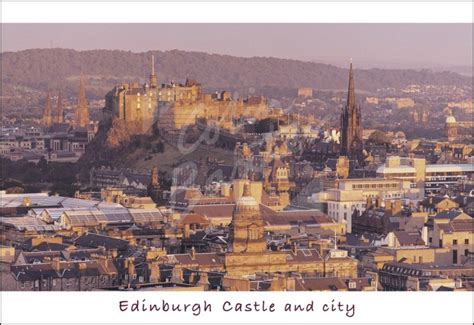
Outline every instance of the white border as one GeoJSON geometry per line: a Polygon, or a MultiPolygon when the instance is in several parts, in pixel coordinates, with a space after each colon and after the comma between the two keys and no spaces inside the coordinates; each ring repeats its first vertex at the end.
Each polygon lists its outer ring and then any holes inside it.
{"type": "Polygon", "coordinates": [[[473,23],[473,6],[472,2],[362,2],[358,3],[350,2],[242,2],[121,2],[116,3],[105,2],[2,2],[2,23],[165,23],[473,23]]]}
{"type": "Polygon", "coordinates": [[[396,323],[456,324],[457,323],[473,323],[473,292],[468,292],[176,292],[151,291],[146,292],[2,292],[2,323],[105,323],[230,323],[234,322],[267,323],[275,324],[282,323],[294,324],[299,323],[361,323],[365,324],[396,323]],[[203,313],[199,316],[193,316],[191,312],[120,312],[119,307],[120,300],[137,301],[135,300],[158,303],[163,299],[170,303],[201,303],[205,300],[212,305],[212,312],[203,313]],[[263,300],[276,305],[276,312],[222,312],[222,304],[226,301],[246,303],[260,302],[263,300]],[[356,306],[354,317],[347,317],[344,312],[321,312],[322,305],[333,301],[356,306]],[[283,312],[286,303],[306,305],[314,300],[314,312],[283,312]]]}

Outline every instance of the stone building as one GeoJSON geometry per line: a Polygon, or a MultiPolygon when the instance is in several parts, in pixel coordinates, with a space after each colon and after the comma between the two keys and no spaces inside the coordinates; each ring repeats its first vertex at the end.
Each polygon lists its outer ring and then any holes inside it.
{"type": "Polygon", "coordinates": [[[134,83],[124,83],[115,87],[106,96],[106,105],[104,111],[105,118],[112,121],[114,127],[126,129],[129,135],[149,133],[156,121],[159,128],[168,129],[180,129],[185,126],[195,124],[198,117],[209,119],[217,122],[222,125],[225,123],[230,124],[232,120],[244,116],[250,116],[262,119],[268,115],[268,107],[267,100],[262,97],[249,97],[245,99],[232,99],[231,94],[225,91],[212,94],[204,93],[200,84],[196,80],[186,79],[184,84],[174,82],[158,85],[157,77],[154,71],[154,58],[152,58],[152,72],[149,82],[144,84],[134,83]]]}
{"type": "Polygon", "coordinates": [[[230,237],[228,251],[220,253],[198,253],[194,250],[187,254],[174,254],[160,257],[155,266],[161,265],[162,269],[172,269],[171,281],[185,281],[183,275],[187,272],[193,273],[200,277],[205,276],[214,272],[218,272],[227,276],[239,278],[256,274],[260,272],[267,273],[273,273],[280,272],[289,274],[293,272],[306,273],[312,273],[323,276],[357,277],[357,260],[347,256],[347,251],[337,249],[336,244],[333,249],[323,252],[316,248],[300,249],[295,245],[290,249],[275,251],[270,251],[267,247],[265,232],[265,223],[262,216],[261,206],[250,194],[250,185],[245,182],[242,196],[236,202],[233,213],[230,228],[230,237]]]}
{"type": "Polygon", "coordinates": [[[456,141],[457,137],[458,137],[457,122],[451,111],[450,111],[449,115],[446,119],[446,130],[447,138],[449,142],[453,142],[456,141]]]}
{"type": "Polygon", "coordinates": [[[259,204],[253,197],[250,192],[250,184],[245,184],[242,197],[238,199],[235,208],[234,216],[230,228],[230,239],[232,242],[232,253],[255,252],[265,252],[267,249],[266,241],[264,235],[264,222],[260,210],[259,204]]]}
{"type": "Polygon", "coordinates": [[[309,87],[301,87],[299,88],[298,89],[298,97],[312,98],[313,96],[313,88],[309,87]]]}
{"type": "Polygon", "coordinates": [[[125,125],[125,127],[132,128],[130,131],[131,134],[145,134],[150,132],[152,126],[156,120],[158,104],[158,94],[157,77],[154,71],[154,64],[152,61],[152,71],[149,82],[144,84],[135,83],[124,83],[115,87],[111,91],[106,94],[106,105],[104,111],[105,119],[122,121],[125,125]]]}

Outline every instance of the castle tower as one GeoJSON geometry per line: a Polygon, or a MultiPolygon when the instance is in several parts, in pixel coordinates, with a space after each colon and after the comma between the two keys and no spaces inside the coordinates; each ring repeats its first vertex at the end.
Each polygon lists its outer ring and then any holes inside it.
{"type": "Polygon", "coordinates": [[[153,88],[157,88],[158,86],[157,75],[156,77],[155,71],[154,62],[155,64],[154,55],[152,55],[152,59],[151,61],[152,65],[150,79],[150,87],[153,88]]]}
{"type": "Polygon", "coordinates": [[[264,222],[261,213],[259,204],[251,194],[250,191],[250,185],[246,183],[243,190],[243,196],[238,199],[236,203],[230,228],[230,241],[232,244],[232,251],[235,253],[241,253],[245,252],[249,253],[262,252],[267,252],[267,247],[266,240],[264,236],[264,222]]]}
{"type": "Polygon", "coordinates": [[[76,118],[75,122],[76,126],[85,127],[88,125],[89,121],[89,114],[87,100],[86,96],[85,87],[84,77],[82,73],[81,72],[80,85],[79,94],[77,107],[76,108],[76,118]]]}
{"type": "Polygon", "coordinates": [[[57,103],[57,105],[53,115],[53,123],[64,123],[64,111],[62,101],[62,95],[63,94],[59,93],[57,103]]]}
{"type": "Polygon", "coordinates": [[[356,103],[355,89],[352,64],[352,61],[350,65],[349,77],[348,96],[346,105],[341,114],[341,156],[347,156],[352,159],[356,159],[360,160],[362,158],[363,142],[362,137],[361,112],[360,107],[356,103]]]}
{"type": "Polygon", "coordinates": [[[50,93],[48,92],[46,97],[46,101],[45,106],[43,117],[43,124],[48,127],[52,125],[53,121],[52,113],[52,109],[51,102],[50,93]]]}
{"type": "Polygon", "coordinates": [[[453,142],[456,141],[458,133],[457,126],[457,122],[455,118],[452,114],[452,112],[450,109],[449,114],[446,120],[446,128],[447,138],[449,142],[453,142]]]}

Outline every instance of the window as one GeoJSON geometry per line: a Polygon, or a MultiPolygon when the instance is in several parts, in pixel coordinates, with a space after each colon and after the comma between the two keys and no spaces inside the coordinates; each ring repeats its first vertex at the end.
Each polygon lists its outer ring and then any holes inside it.
{"type": "Polygon", "coordinates": [[[52,286],[55,287],[56,285],[56,279],[53,279],[52,282],[52,286]]]}
{"type": "Polygon", "coordinates": [[[468,245],[469,243],[469,239],[468,238],[464,240],[464,244],[468,245]]]}
{"type": "Polygon", "coordinates": [[[457,239],[453,239],[453,245],[457,245],[457,239]]]}
{"type": "Polygon", "coordinates": [[[458,262],[458,252],[457,250],[453,250],[452,254],[452,258],[453,264],[457,264],[458,262]]]}
{"type": "Polygon", "coordinates": [[[464,256],[468,256],[469,255],[469,251],[470,250],[466,249],[464,251],[464,256]]]}

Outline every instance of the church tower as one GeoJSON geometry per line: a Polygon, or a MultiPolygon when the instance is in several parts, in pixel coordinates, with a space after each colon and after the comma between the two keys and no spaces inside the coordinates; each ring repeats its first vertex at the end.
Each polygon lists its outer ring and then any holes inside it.
{"type": "Polygon", "coordinates": [[[53,121],[52,112],[51,99],[49,91],[47,94],[44,112],[43,117],[43,124],[48,127],[52,125],[53,121]]]}
{"type": "Polygon", "coordinates": [[[237,200],[230,228],[230,241],[232,244],[232,253],[246,253],[267,252],[267,247],[266,240],[264,236],[264,222],[261,213],[259,204],[251,194],[250,191],[250,185],[246,183],[243,190],[243,195],[237,200]]]}
{"type": "Polygon", "coordinates": [[[64,123],[64,112],[62,100],[62,95],[60,92],[58,96],[57,105],[55,111],[53,115],[53,123],[64,123]]]}
{"type": "Polygon", "coordinates": [[[86,127],[88,125],[89,121],[89,114],[87,100],[86,96],[85,87],[84,77],[81,72],[80,87],[79,92],[78,103],[76,109],[76,118],[75,122],[76,126],[82,127],[86,127]]]}
{"type": "Polygon", "coordinates": [[[362,158],[363,142],[362,138],[361,111],[360,107],[356,103],[355,89],[352,63],[351,61],[349,75],[349,82],[347,103],[341,114],[341,156],[347,156],[351,159],[356,159],[360,160],[362,158]]]}
{"type": "Polygon", "coordinates": [[[156,76],[155,72],[155,68],[154,66],[155,62],[154,55],[152,55],[152,57],[151,64],[152,62],[151,68],[150,83],[150,87],[153,88],[157,88],[158,86],[157,76],[156,76]]]}
{"type": "Polygon", "coordinates": [[[452,114],[452,112],[450,109],[448,117],[446,119],[446,128],[447,138],[450,143],[451,141],[451,143],[456,141],[458,134],[457,126],[457,122],[455,118],[452,114]]]}
{"type": "Polygon", "coordinates": [[[151,172],[151,180],[148,186],[147,191],[147,195],[152,198],[153,201],[158,204],[164,203],[163,198],[163,192],[160,185],[159,180],[158,168],[154,165],[151,172]]]}

